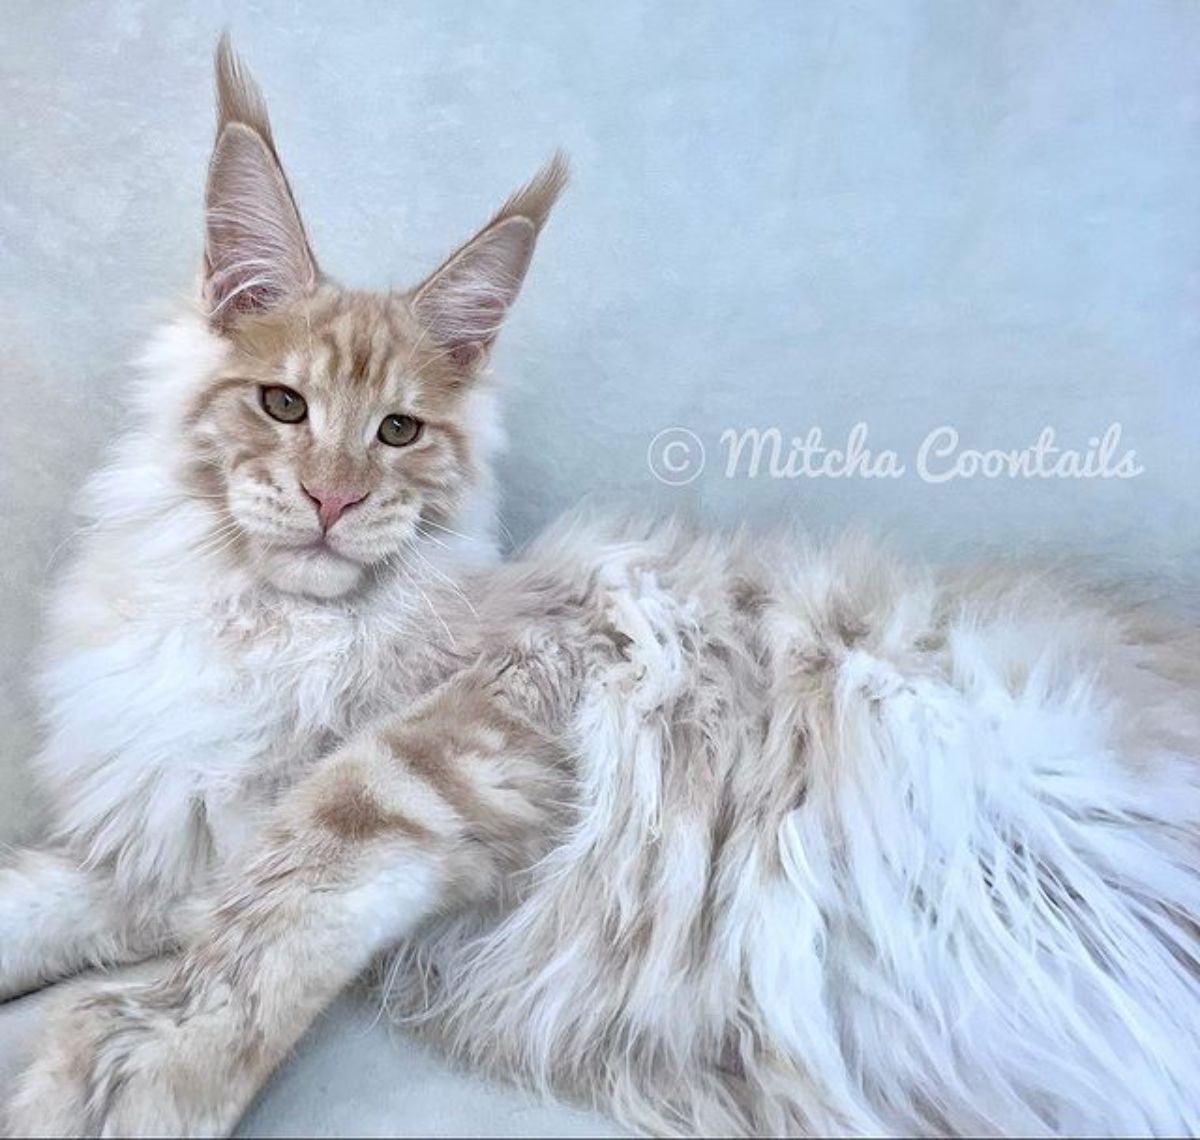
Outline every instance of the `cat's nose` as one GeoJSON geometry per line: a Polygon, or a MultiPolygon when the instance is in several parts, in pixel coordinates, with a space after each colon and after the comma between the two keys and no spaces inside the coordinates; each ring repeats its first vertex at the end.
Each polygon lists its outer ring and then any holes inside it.
{"type": "Polygon", "coordinates": [[[307,496],[317,507],[318,518],[323,531],[327,531],[348,508],[362,501],[368,494],[364,491],[339,490],[311,488],[302,484],[302,488],[307,496]]]}

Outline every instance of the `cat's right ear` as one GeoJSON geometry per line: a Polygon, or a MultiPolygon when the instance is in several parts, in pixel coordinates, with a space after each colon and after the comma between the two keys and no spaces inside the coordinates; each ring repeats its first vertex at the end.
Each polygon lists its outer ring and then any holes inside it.
{"type": "Polygon", "coordinates": [[[212,322],[222,328],[242,314],[269,311],[312,290],[319,274],[295,201],[275,148],[264,99],[258,87],[231,48],[227,34],[222,36],[216,51],[217,137],[209,167],[205,203],[206,240],[204,294],[212,322]]]}

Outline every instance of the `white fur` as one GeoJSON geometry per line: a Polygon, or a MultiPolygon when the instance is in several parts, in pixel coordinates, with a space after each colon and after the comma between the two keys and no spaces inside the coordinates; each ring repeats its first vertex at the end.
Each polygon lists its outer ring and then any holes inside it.
{"type": "Polygon", "coordinates": [[[1197,948],[1200,701],[1194,638],[1167,648],[1104,603],[1068,600],[1032,581],[993,575],[971,586],[908,570],[866,545],[816,549],[800,537],[720,543],[667,527],[567,523],[538,544],[527,561],[582,583],[599,569],[612,623],[633,641],[628,661],[595,686],[576,719],[582,804],[576,829],[532,874],[516,904],[490,927],[459,919],[405,952],[420,987],[396,992],[397,1008],[466,1056],[545,1087],[570,1089],[653,1131],[1077,1134],[1194,1133],[1200,1126],[1200,961],[1197,948]],[[804,802],[726,840],[707,902],[713,801],[722,794],[771,802],[798,770],[789,745],[801,728],[809,741],[804,802]],[[730,632],[727,591],[740,575],[758,578],[768,600],[757,661],[730,632]],[[854,647],[827,630],[844,609],[864,623],[854,647]],[[736,1096],[712,1076],[721,1059],[743,1072],[748,1089],[736,1096]],[[714,643],[726,641],[728,668],[706,676],[714,643]],[[813,676],[797,664],[816,651],[832,654],[813,676]],[[707,952],[700,951],[702,915],[712,924],[707,952]],[[937,629],[937,647],[913,649],[937,629]]]}
{"type": "MultiPolygon", "coordinates": [[[[114,460],[91,480],[84,494],[85,527],[77,562],[52,597],[50,641],[39,685],[51,732],[35,766],[53,793],[60,833],[86,852],[88,864],[114,863],[119,881],[156,906],[192,886],[215,844],[219,862],[231,857],[273,797],[370,712],[410,699],[428,679],[423,670],[424,646],[436,658],[443,638],[429,593],[444,588],[445,569],[486,565],[495,555],[489,485],[485,480],[467,498],[455,527],[424,543],[404,576],[393,573],[366,596],[334,602],[278,592],[220,556],[207,503],[193,500],[174,475],[179,413],[220,359],[224,344],[200,319],[188,316],[162,330],[142,362],[148,378],[137,389],[138,427],[118,445],[114,460]],[[412,658],[404,671],[387,667],[403,643],[412,658]]],[[[490,394],[475,395],[472,427],[486,463],[501,439],[490,394]]]]}
{"type": "MultiPolygon", "coordinates": [[[[653,1132],[1122,1134],[1200,1132],[1200,967],[1195,939],[1200,908],[1200,673],[1194,633],[1166,630],[1106,602],[996,571],[971,577],[909,568],[864,542],[819,547],[801,536],[700,535],[680,524],[568,518],[511,565],[482,570],[489,544],[463,520],[489,518],[486,505],[469,505],[453,530],[422,546],[419,576],[382,575],[371,591],[328,601],[286,594],[205,553],[206,512],[172,476],[172,411],[222,351],[200,322],[185,319],[158,341],[138,427],[87,492],[91,519],[75,568],[58,589],[43,683],[50,734],[37,764],[57,804],[61,838],[83,866],[19,864],[0,873],[0,985],[11,993],[76,962],[148,953],[215,876],[235,866],[280,793],[358,730],[405,707],[480,653],[531,645],[552,672],[569,612],[624,646],[617,661],[592,662],[565,741],[573,766],[574,822],[542,860],[512,878],[489,909],[447,913],[422,926],[383,967],[395,1010],[465,1057],[535,1085],[583,1098],[653,1132]],[[112,873],[103,890],[71,885],[112,873]],[[61,955],[37,957],[49,936],[61,955]]],[[[427,888],[408,876],[413,898],[344,900],[337,953],[358,962],[346,922],[361,914],[361,957],[430,908],[427,888]]],[[[23,1103],[34,1106],[72,1065],[69,1048],[34,1069],[23,1103]]]]}

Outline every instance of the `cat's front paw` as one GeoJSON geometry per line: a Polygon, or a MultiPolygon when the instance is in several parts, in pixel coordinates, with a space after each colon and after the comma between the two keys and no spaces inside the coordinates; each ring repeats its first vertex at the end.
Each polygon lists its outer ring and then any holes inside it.
{"type": "Polygon", "coordinates": [[[230,1131],[238,1116],[211,1080],[213,1068],[205,1069],[192,1034],[184,1029],[177,1005],[163,1000],[161,987],[108,984],[78,990],[52,1015],[32,1061],[18,1082],[4,1122],[11,1137],[214,1136],[230,1131]]]}

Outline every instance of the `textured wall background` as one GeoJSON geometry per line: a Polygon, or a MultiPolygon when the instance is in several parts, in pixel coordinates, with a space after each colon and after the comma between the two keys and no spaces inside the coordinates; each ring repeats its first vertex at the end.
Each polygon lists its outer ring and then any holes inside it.
{"type": "Polygon", "coordinates": [[[189,283],[199,254],[201,185],[212,128],[209,58],[217,32],[227,24],[268,92],[282,151],[324,267],[356,285],[415,281],[561,143],[574,158],[576,181],[547,232],[497,365],[511,380],[511,450],[504,467],[508,525],[518,540],[586,492],[701,510],[728,519],[799,515],[819,527],[854,521],[893,530],[903,545],[945,557],[1061,553],[1099,575],[1117,574],[1180,610],[1199,612],[1200,376],[1200,3],[1157,0],[903,3],[413,0],[391,3],[76,3],[6,0],[0,52],[0,563],[3,687],[0,693],[0,835],[29,824],[18,766],[33,740],[24,682],[44,578],[69,530],[71,492],[121,422],[122,380],[145,329],[189,283]],[[930,428],[953,423],[969,447],[1027,447],[1046,424],[1075,447],[1117,420],[1146,472],[1134,481],[964,481],[932,487],[916,478],[911,457],[930,428]],[[789,436],[818,425],[833,442],[866,421],[872,448],[895,448],[910,468],[903,480],[726,481],[718,472],[721,428],[776,424],[789,436]],[[709,446],[709,470],[683,489],[656,484],[645,464],[649,439],[669,425],[687,426],[709,446]]]}

